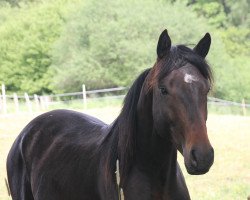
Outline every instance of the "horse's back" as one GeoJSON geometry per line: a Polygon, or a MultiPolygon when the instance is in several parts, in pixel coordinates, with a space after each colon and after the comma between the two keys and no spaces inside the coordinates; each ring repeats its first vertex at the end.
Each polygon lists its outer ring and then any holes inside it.
{"type": "Polygon", "coordinates": [[[24,190],[30,190],[29,192],[37,199],[78,199],[77,195],[81,195],[87,199],[98,199],[94,180],[96,180],[98,163],[99,161],[98,148],[106,135],[106,124],[95,118],[81,113],[67,110],[56,110],[41,115],[32,120],[22,131],[11,148],[7,162],[8,177],[12,194],[18,197],[15,199],[30,199],[22,196],[17,191],[22,184],[24,183],[23,194],[29,194],[24,190]],[[80,189],[79,185],[85,186],[80,189]]]}
{"type": "Polygon", "coordinates": [[[20,134],[20,139],[19,145],[23,156],[31,157],[35,156],[31,154],[44,155],[48,154],[48,151],[54,149],[58,152],[64,148],[70,147],[74,147],[76,151],[81,149],[88,150],[92,150],[100,144],[102,140],[106,135],[106,130],[105,132],[106,125],[105,123],[91,116],[81,113],[73,111],[67,110],[55,110],[43,114],[37,117],[28,124],[23,130],[20,134]]]}

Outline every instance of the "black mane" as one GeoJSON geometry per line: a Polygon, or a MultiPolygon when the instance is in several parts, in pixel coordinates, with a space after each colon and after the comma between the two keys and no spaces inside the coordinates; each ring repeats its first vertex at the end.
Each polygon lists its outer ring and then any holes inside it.
{"type": "Polygon", "coordinates": [[[126,178],[126,175],[130,168],[130,164],[132,163],[133,159],[135,143],[136,120],[137,106],[141,91],[144,82],[150,70],[151,69],[148,69],[144,71],[144,72],[140,74],[131,87],[128,92],[124,100],[124,104],[120,114],[118,118],[117,117],[118,123],[119,134],[118,151],[118,155],[120,163],[120,164],[121,185],[123,183],[125,178],[126,178]]]}
{"type": "MultiPolygon", "coordinates": [[[[130,166],[133,160],[134,150],[135,146],[136,116],[137,106],[143,84],[151,68],[149,68],[142,72],[134,82],[130,88],[124,100],[122,109],[120,114],[111,126],[108,136],[105,139],[103,143],[105,144],[107,139],[109,144],[109,145],[105,164],[104,165],[108,173],[107,174],[109,177],[114,172],[116,160],[118,159],[120,168],[119,170],[120,174],[121,182],[121,186],[124,182],[127,174],[130,168],[130,166]]],[[[109,180],[108,176],[105,180],[109,180]]]]}

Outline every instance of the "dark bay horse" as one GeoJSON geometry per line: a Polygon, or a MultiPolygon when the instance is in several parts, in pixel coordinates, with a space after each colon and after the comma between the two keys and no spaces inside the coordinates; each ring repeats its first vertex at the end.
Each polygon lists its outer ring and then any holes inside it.
{"type": "Polygon", "coordinates": [[[184,157],[185,167],[189,174],[203,174],[209,171],[214,159],[214,152],[207,135],[206,123],[207,115],[207,95],[211,86],[211,70],[205,59],[210,47],[211,38],[208,32],[192,50],[184,45],[172,46],[170,38],[165,29],[159,37],[157,49],[157,60],[153,67],[144,71],[135,81],[126,95],[121,113],[110,126],[93,117],[77,112],[66,110],[56,110],[40,115],[29,123],[16,139],[9,153],[7,161],[7,167],[8,179],[11,193],[13,200],[118,200],[118,190],[116,176],[116,161],[119,159],[120,185],[123,189],[125,200],[186,200],[190,198],[183,175],[177,162],[177,149],[184,157]]]}

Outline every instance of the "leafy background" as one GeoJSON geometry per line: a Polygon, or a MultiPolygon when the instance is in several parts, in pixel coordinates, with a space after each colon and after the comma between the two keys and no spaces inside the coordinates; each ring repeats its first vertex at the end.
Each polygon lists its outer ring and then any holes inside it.
{"type": "Polygon", "coordinates": [[[158,37],[162,30],[167,28],[174,44],[181,43],[193,47],[207,31],[212,35],[212,45],[208,60],[212,67],[215,75],[214,89],[211,95],[220,98],[237,101],[244,99],[249,102],[250,98],[250,20],[249,16],[250,4],[249,0],[234,1],[230,0],[144,0],[104,0],[100,1],[92,0],[0,0],[0,83],[5,83],[8,92],[46,94],[62,92],[71,92],[80,91],[83,83],[90,89],[94,89],[121,86],[128,86],[143,69],[150,67],[154,64],[156,56],[155,51],[158,37]]]}

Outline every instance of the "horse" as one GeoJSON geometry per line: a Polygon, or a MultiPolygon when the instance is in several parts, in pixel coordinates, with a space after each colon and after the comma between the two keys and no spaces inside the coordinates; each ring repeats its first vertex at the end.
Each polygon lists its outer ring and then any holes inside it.
{"type": "Polygon", "coordinates": [[[126,96],[120,113],[116,119],[109,125],[94,117],[79,112],[68,110],[55,110],[42,114],[34,119],[24,128],[16,139],[7,157],[7,171],[9,186],[13,200],[118,200],[120,188],[122,188],[125,200],[188,200],[190,197],[183,174],[177,161],[177,150],[183,155],[186,170],[189,174],[198,175],[208,172],[214,161],[214,150],[209,141],[206,127],[207,113],[207,96],[212,84],[212,74],[210,66],[206,62],[205,58],[210,48],[211,40],[210,34],[206,33],[193,49],[183,45],[173,45],[166,29],[160,35],[156,49],[157,55],[156,61],[152,68],[147,69],[141,73],[131,86],[126,96]],[[120,174],[119,188],[117,186],[116,169],[120,174]],[[117,159],[120,163],[116,168],[117,159]]]}

